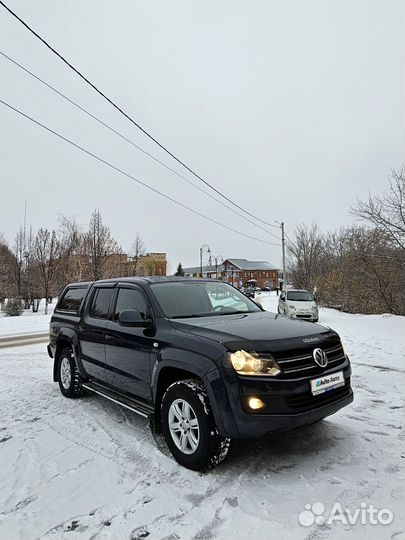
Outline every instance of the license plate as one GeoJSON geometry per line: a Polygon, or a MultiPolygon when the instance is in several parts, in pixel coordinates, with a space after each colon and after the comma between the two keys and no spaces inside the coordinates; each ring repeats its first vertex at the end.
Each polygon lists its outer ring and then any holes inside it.
{"type": "Polygon", "coordinates": [[[344,378],[343,371],[339,372],[330,374],[314,379],[310,381],[311,385],[312,394],[317,395],[331,390],[343,386],[345,383],[344,378]]]}

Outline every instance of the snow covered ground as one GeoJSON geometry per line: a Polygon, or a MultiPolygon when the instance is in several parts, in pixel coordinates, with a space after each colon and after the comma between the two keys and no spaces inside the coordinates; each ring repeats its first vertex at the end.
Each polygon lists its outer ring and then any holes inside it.
{"type": "Polygon", "coordinates": [[[49,328],[49,323],[52,313],[58,299],[53,299],[53,303],[48,305],[48,314],[44,315],[45,305],[45,301],[42,299],[37,313],[33,313],[32,310],[24,310],[21,316],[10,317],[5,316],[4,312],[0,312],[0,337],[29,333],[40,332],[46,332],[49,328]]]}
{"type": "MultiPolygon", "coordinates": [[[[325,421],[290,433],[270,435],[255,441],[235,442],[227,460],[208,474],[192,472],[178,466],[165,451],[158,448],[144,420],[95,395],[89,395],[77,400],[65,400],[52,380],[52,365],[43,344],[0,350],[0,539],[132,539],[247,539],[375,539],[405,540],[404,357],[404,317],[351,315],[323,309],[320,320],[339,331],[353,363],[354,403],[325,421]],[[354,512],[363,503],[394,512],[394,521],[388,525],[344,525],[336,523],[303,527],[297,520],[305,505],[322,502],[328,512],[336,501],[354,512]]],[[[264,294],[260,296],[268,309],[274,310],[277,298],[264,294]]],[[[20,332],[11,325],[8,333],[20,332]]]]}

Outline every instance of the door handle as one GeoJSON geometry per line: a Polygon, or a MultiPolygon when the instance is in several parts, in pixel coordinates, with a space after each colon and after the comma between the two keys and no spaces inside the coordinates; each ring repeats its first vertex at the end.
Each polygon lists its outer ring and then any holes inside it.
{"type": "Polygon", "coordinates": [[[87,333],[87,328],[83,326],[79,326],[79,331],[83,334],[87,333]]]}
{"type": "Polygon", "coordinates": [[[111,341],[115,338],[111,335],[107,334],[105,336],[105,340],[107,341],[111,341]]]}

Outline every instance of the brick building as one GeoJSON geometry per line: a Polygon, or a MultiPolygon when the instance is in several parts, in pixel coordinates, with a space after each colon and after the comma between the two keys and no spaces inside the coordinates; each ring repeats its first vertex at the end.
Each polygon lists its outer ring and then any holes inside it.
{"type": "Polygon", "coordinates": [[[279,270],[273,265],[266,261],[250,261],[246,259],[228,259],[223,262],[221,274],[223,280],[238,287],[255,286],[262,288],[267,287],[271,287],[276,288],[279,284],[279,270]]]}
{"type": "MultiPolygon", "coordinates": [[[[211,278],[215,278],[218,272],[218,278],[237,287],[256,286],[261,288],[268,287],[275,287],[279,286],[279,270],[269,262],[263,261],[250,261],[246,259],[227,259],[217,268],[214,266],[203,266],[203,270],[202,277],[211,278]]],[[[200,267],[191,267],[187,268],[183,268],[185,276],[196,277],[200,277],[200,267]]]]}

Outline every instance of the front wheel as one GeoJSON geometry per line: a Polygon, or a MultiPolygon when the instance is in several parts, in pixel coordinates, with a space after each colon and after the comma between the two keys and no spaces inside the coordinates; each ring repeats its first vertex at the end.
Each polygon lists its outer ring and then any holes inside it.
{"type": "Polygon", "coordinates": [[[230,439],[223,437],[219,434],[212,414],[206,389],[200,381],[191,379],[174,382],[167,390],[163,397],[161,406],[162,420],[162,427],[166,442],[172,454],[178,463],[192,470],[205,470],[213,467],[225,459],[230,445],[230,439]]]}

